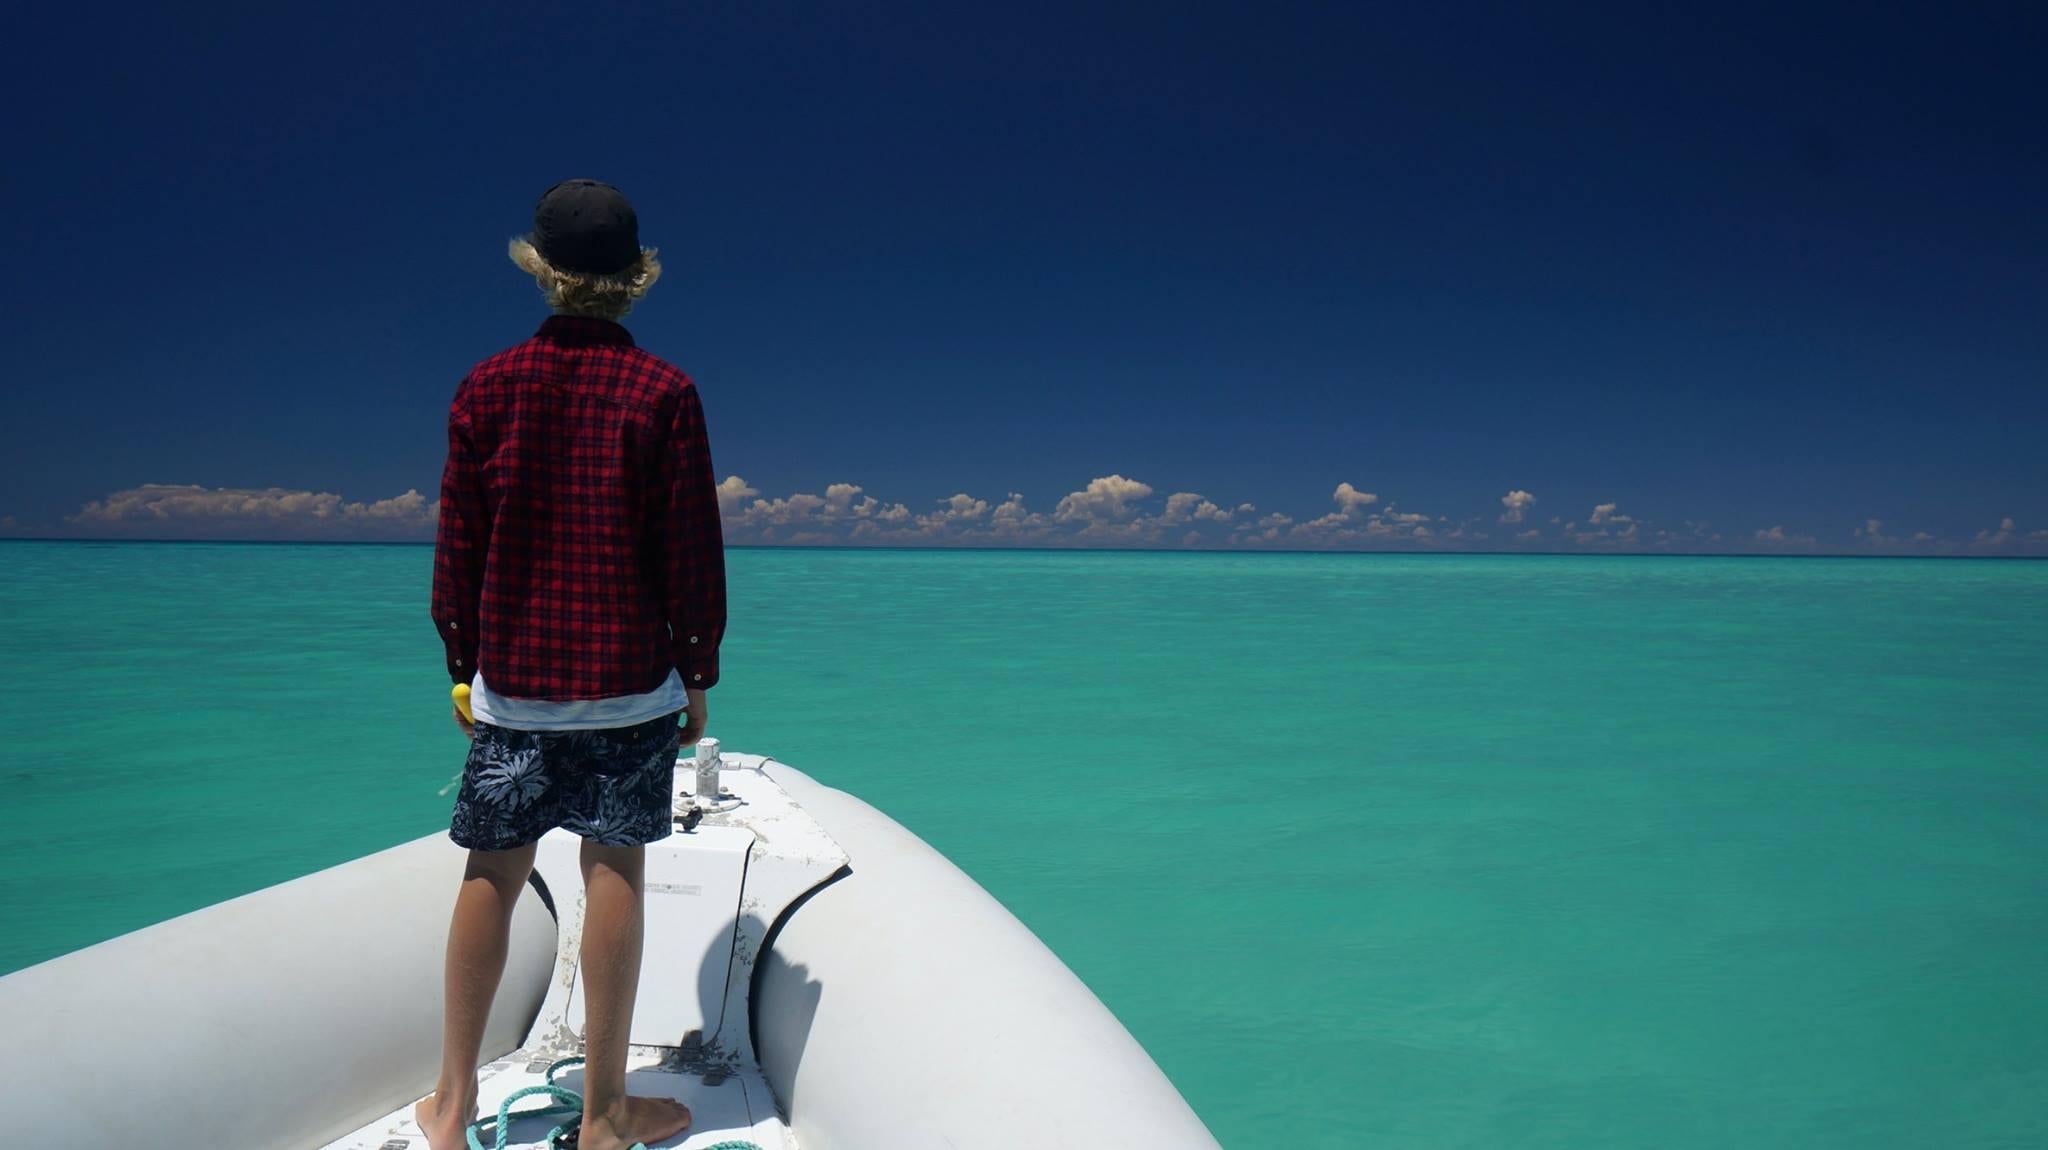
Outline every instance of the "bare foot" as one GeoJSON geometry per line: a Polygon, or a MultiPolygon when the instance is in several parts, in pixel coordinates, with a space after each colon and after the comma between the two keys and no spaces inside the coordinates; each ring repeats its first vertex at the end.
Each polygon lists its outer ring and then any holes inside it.
{"type": "Polygon", "coordinates": [[[637,1143],[657,1143],[678,1134],[690,1125],[692,1117],[687,1107],[672,1099],[628,1096],[601,1115],[585,1113],[580,1130],[579,1150],[627,1150],[637,1143]]]}
{"type": "Polygon", "coordinates": [[[431,1150],[467,1150],[466,1128],[478,1116],[474,1095],[467,1099],[450,1099],[437,1092],[421,1100],[415,1107],[415,1119],[426,1138],[431,1150]]]}

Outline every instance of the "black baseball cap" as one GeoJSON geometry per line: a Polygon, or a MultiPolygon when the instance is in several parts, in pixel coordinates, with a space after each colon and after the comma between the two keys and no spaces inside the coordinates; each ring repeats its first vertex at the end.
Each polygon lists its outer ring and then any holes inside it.
{"type": "Polygon", "coordinates": [[[606,276],[619,274],[632,266],[641,256],[636,213],[627,198],[614,186],[587,178],[562,181],[544,192],[536,207],[532,242],[543,259],[557,268],[582,274],[606,276]]]}

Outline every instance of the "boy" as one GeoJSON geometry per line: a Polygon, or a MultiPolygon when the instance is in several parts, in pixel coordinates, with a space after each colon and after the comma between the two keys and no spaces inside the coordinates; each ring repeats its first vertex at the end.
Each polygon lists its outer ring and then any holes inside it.
{"type": "Polygon", "coordinates": [[[537,839],[556,825],[580,835],[587,903],[580,966],[588,999],[582,1150],[614,1150],[670,1137],[689,1126],[689,1110],[671,1100],[627,1097],[623,1075],[641,957],[643,847],[671,831],[671,783],[677,749],[703,735],[725,622],[722,533],[702,411],[691,379],[637,346],[618,321],[659,277],[656,252],[639,247],[636,213],[616,187],[575,179],[549,188],[537,205],[533,235],[511,244],[512,260],[535,277],[554,311],[535,337],[481,363],[459,386],[451,406],[432,599],[453,682],[470,684],[473,723],[455,713],[472,742],[450,828],[454,842],[471,850],[447,941],[443,1066],[436,1089],[415,1110],[432,1150],[461,1150],[477,1108],[477,1066],[486,1018],[506,961],[511,913],[532,868],[537,839]]]}

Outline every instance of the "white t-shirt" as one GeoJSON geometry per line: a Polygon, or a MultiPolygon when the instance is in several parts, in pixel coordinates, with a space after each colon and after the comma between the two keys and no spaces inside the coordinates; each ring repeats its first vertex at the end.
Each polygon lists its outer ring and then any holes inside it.
{"type": "Polygon", "coordinates": [[[471,709],[474,720],[509,729],[534,731],[607,729],[634,725],[686,709],[687,697],[680,675],[672,669],[666,680],[651,692],[592,700],[556,701],[508,697],[492,692],[478,671],[471,684],[471,709]]]}

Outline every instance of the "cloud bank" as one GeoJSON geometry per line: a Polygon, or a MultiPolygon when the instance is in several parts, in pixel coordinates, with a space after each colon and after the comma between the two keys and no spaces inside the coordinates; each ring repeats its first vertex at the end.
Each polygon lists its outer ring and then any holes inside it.
{"type": "MultiPolygon", "coordinates": [[[[737,474],[718,485],[718,502],[728,541],[737,545],[1093,548],[1098,547],[1223,550],[1661,552],[2048,555],[2048,532],[2005,516],[1969,537],[1951,539],[1894,526],[1875,516],[1837,533],[1776,522],[1743,530],[1724,530],[1690,519],[1668,527],[1646,520],[1617,500],[1595,503],[1582,516],[1535,518],[1538,496],[1516,487],[1467,516],[1414,508],[1349,481],[1335,483],[1320,508],[1298,515],[1185,490],[1167,490],[1121,473],[1097,477],[1045,505],[1033,506],[1021,492],[982,497],[964,491],[916,504],[887,500],[852,482],[829,483],[823,491],[770,496],[737,474]]],[[[65,535],[153,538],[432,540],[438,505],[414,489],[380,501],[354,502],[334,493],[278,488],[226,488],[152,484],[111,493],[67,518],[65,535]]]]}
{"type": "Polygon", "coordinates": [[[85,533],[160,538],[224,538],[395,539],[430,537],[440,506],[415,490],[373,502],[349,502],[338,494],[278,488],[209,488],[193,485],[148,484],[110,494],[101,500],[88,503],[66,521],[85,533]]]}

